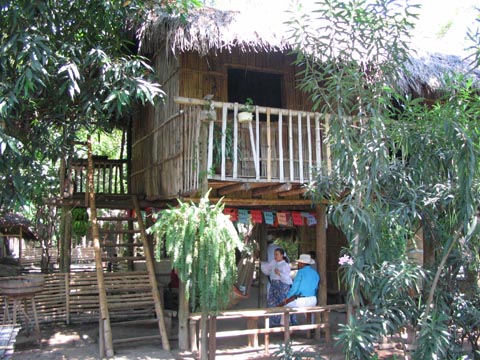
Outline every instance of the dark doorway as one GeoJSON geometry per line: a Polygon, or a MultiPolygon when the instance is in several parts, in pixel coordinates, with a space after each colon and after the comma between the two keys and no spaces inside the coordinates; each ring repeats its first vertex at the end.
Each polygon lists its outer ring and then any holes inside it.
{"type": "Polygon", "coordinates": [[[228,102],[237,102],[241,104],[245,102],[247,98],[251,98],[256,106],[257,105],[269,107],[282,108],[282,75],[278,74],[260,72],[256,71],[236,69],[228,69],[228,102]]]}

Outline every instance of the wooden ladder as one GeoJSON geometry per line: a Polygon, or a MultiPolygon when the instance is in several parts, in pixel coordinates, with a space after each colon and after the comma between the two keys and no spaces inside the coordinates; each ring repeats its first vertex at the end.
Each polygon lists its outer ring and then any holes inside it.
{"type": "MultiPolygon", "coordinates": [[[[106,261],[112,263],[126,261],[131,263],[136,260],[145,260],[155,311],[156,319],[151,319],[158,323],[159,335],[155,335],[155,338],[161,337],[163,349],[169,351],[170,347],[165,324],[164,313],[158,285],[156,278],[153,257],[147,240],[146,231],[141,211],[137,197],[134,195],[131,196],[134,216],[120,217],[98,217],[97,212],[93,180],[93,164],[91,148],[91,140],[87,142],[88,148],[88,205],[90,209],[90,217],[92,224],[92,235],[94,246],[95,255],[96,273],[99,296],[100,313],[99,324],[99,339],[100,357],[114,357],[114,352],[113,345],[115,342],[122,343],[146,339],[146,337],[139,338],[137,337],[126,339],[113,339],[110,319],[108,290],[105,283],[105,276],[103,263],[106,261]],[[123,234],[137,234],[140,238],[141,242],[136,239],[120,245],[115,246],[125,246],[130,249],[139,251],[143,249],[143,256],[121,256],[104,256],[104,249],[112,248],[113,244],[106,242],[102,243],[100,239],[100,229],[99,222],[108,221],[121,224],[126,221],[129,223],[129,230],[124,231],[123,234]]],[[[114,230],[114,233],[123,233],[119,230],[114,230]]],[[[132,251],[129,251],[129,255],[132,255],[132,251]]],[[[138,322],[134,320],[131,322],[138,322]]]]}

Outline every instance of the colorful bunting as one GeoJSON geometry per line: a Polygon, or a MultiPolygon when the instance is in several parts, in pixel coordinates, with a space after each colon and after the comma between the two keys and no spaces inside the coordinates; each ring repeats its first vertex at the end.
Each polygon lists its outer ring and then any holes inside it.
{"type": "Polygon", "coordinates": [[[265,223],[269,225],[274,225],[275,221],[275,218],[273,212],[269,211],[264,211],[264,215],[265,223]]]}
{"type": "Polygon", "coordinates": [[[303,218],[300,212],[292,212],[292,214],[293,224],[299,226],[303,225],[303,218]]]}
{"type": "Polygon", "coordinates": [[[263,223],[263,219],[262,212],[261,210],[251,210],[250,213],[252,220],[253,223],[263,223]]]}
{"type": "Polygon", "coordinates": [[[250,215],[248,211],[249,210],[243,209],[238,209],[238,221],[241,223],[245,224],[249,224],[250,222],[250,215]]]}
{"type": "Polygon", "coordinates": [[[230,216],[230,220],[233,221],[238,221],[238,209],[234,208],[224,208],[224,209],[223,213],[230,216]]]}
{"type": "Polygon", "coordinates": [[[237,221],[244,224],[255,223],[265,223],[274,227],[283,226],[293,226],[291,225],[302,226],[304,225],[313,226],[317,224],[316,214],[311,212],[301,212],[295,211],[291,212],[285,211],[274,212],[272,211],[239,209],[235,208],[224,208],[224,214],[230,216],[230,221],[237,221]]]}

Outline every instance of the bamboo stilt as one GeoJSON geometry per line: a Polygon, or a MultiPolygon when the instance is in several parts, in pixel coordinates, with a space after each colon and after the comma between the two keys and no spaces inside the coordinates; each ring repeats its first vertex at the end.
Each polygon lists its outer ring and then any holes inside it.
{"type": "Polygon", "coordinates": [[[94,245],[95,257],[96,271],[98,287],[101,322],[103,326],[102,336],[104,340],[104,352],[106,357],[113,357],[114,354],[113,347],[112,335],[109,316],[102,263],[101,259],[102,257],[99,236],[99,228],[97,218],[97,211],[95,201],[94,181],[93,176],[94,171],[93,167],[91,138],[89,138],[87,142],[88,160],[88,176],[89,198],[90,214],[92,225],[92,236],[94,245]]]}

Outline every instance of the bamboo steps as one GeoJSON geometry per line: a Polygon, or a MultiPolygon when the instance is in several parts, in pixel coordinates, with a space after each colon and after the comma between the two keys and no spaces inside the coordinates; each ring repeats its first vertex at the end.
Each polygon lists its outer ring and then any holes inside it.
{"type": "MultiPolygon", "coordinates": [[[[94,170],[91,145],[91,139],[87,141],[88,149],[88,198],[88,205],[90,209],[90,218],[92,222],[92,235],[94,246],[98,301],[99,307],[99,350],[101,358],[114,356],[114,343],[126,343],[149,339],[149,336],[114,339],[112,330],[111,313],[120,314],[124,311],[129,313],[136,312],[135,321],[140,317],[148,317],[158,324],[159,333],[154,338],[161,338],[163,348],[169,352],[170,346],[166,329],[163,309],[158,284],[156,279],[154,263],[149,244],[138,198],[134,195],[130,197],[129,216],[97,216],[97,208],[94,183],[94,170]],[[147,270],[146,276],[132,273],[132,277],[124,276],[116,277],[114,263],[118,263],[126,260],[132,269],[133,261],[145,261],[147,270]],[[116,248],[127,244],[124,253],[116,253],[116,248]],[[106,273],[104,263],[107,262],[107,271],[106,273]]],[[[89,305],[88,298],[78,296],[82,301],[81,306],[89,305]]],[[[86,282],[84,295],[92,289],[86,282]]],[[[94,300],[95,296],[91,296],[89,301],[94,300]]],[[[73,298],[71,306],[76,304],[73,298]]],[[[125,325],[126,318],[121,324],[125,325]]]]}

